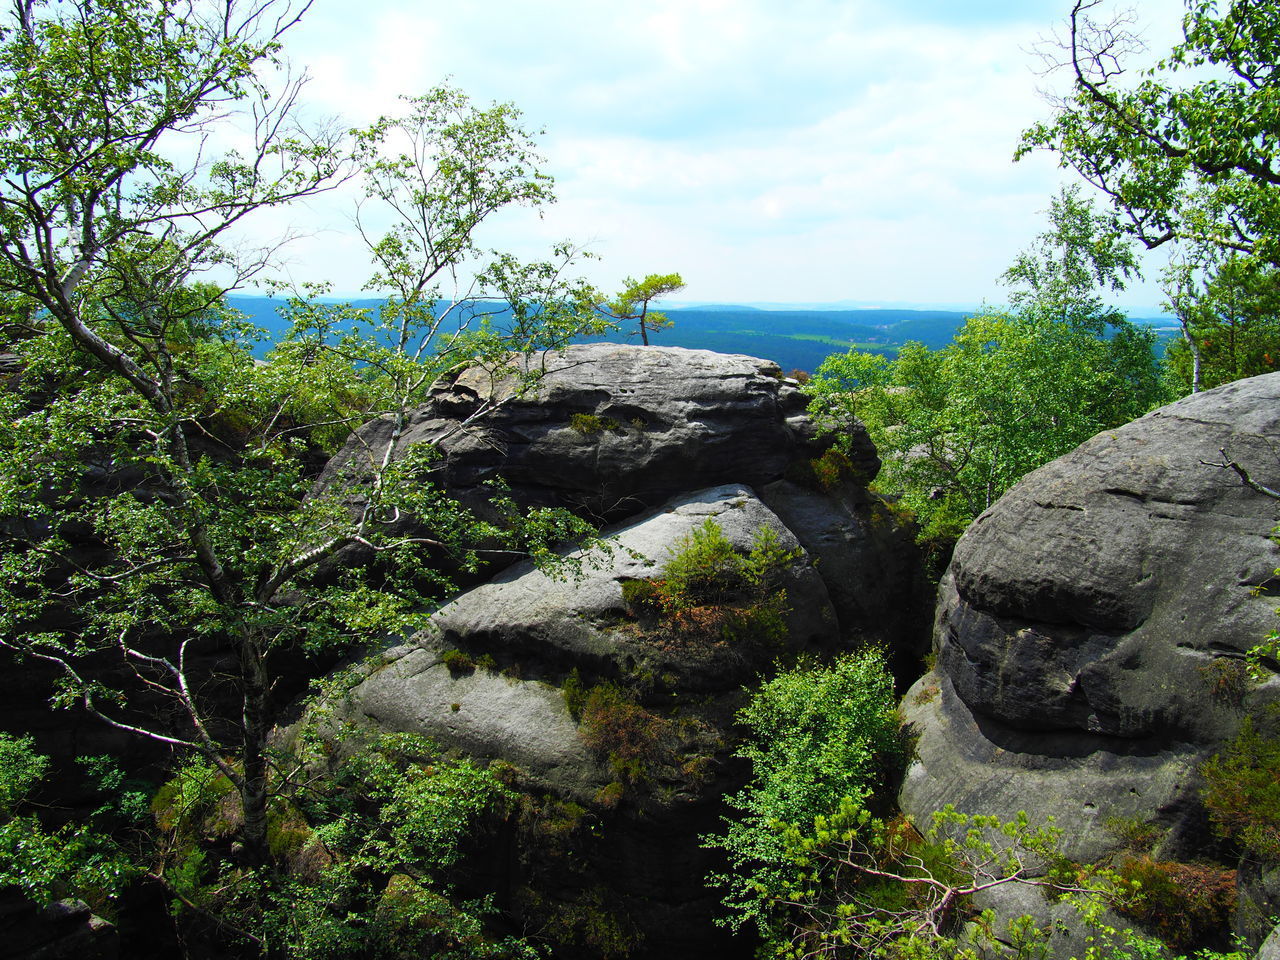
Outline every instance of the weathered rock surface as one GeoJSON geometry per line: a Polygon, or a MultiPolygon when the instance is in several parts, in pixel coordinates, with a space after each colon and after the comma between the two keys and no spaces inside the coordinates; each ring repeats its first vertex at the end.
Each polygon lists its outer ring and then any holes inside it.
{"type": "MultiPolygon", "coordinates": [[[[441,455],[436,481],[450,494],[484,514],[491,489],[485,484],[500,478],[521,505],[568,507],[596,521],[620,522],[688,492],[728,482],[750,485],[819,562],[817,567],[835,603],[839,626],[845,636],[872,639],[909,658],[924,653],[932,591],[920,576],[920,561],[911,535],[865,488],[880,468],[874,447],[863,432],[854,444],[849,475],[824,488],[814,483],[806,465],[830,446],[805,414],[805,398],[771,361],[689,349],[595,344],[570,347],[564,354],[523,359],[521,372],[496,376],[475,367],[436,387],[432,401],[414,413],[403,437],[405,448],[432,443],[441,455]],[[467,419],[493,398],[498,408],[469,424],[467,419]],[[520,392],[531,370],[538,373],[531,386],[520,392]]],[[[360,464],[383,455],[391,424],[379,419],[363,427],[329,463],[317,483],[317,491],[343,486],[354,509],[362,504],[360,464]]],[[[346,561],[365,561],[353,547],[346,561]]]]}
{"type": "MultiPolygon", "coordinates": [[[[758,487],[781,478],[794,461],[819,454],[827,447],[805,414],[806,400],[793,382],[784,380],[776,363],[685,348],[590,344],[570,347],[565,353],[523,357],[516,373],[469,368],[436,388],[431,402],[416,411],[403,437],[406,446],[433,443],[442,456],[440,482],[454,495],[469,501],[486,495],[485,482],[501,476],[520,503],[569,507],[611,521],[654,506],[679,493],[729,481],[758,487]],[[474,422],[466,423],[484,404],[497,400],[499,407],[474,422]]],[[[391,424],[379,419],[362,428],[331,461],[318,481],[322,487],[359,473],[359,463],[386,450],[391,424]]],[[[879,462],[868,439],[855,461],[869,480],[878,470],[879,462]]]]}
{"type": "MultiPolygon", "coordinates": [[[[1040,823],[1052,815],[1063,830],[1063,853],[1090,862],[1124,847],[1111,818],[1153,824],[1163,831],[1154,853],[1160,859],[1189,860],[1212,850],[1213,840],[1201,799],[1200,765],[1237,732],[1245,715],[1259,716],[1280,697],[1280,681],[1249,683],[1242,658],[1275,627],[1277,546],[1270,538],[1280,503],[1249,488],[1222,463],[1225,457],[1246,468],[1257,481],[1275,487],[1280,477],[1275,448],[1280,435],[1280,375],[1267,375],[1187,398],[1098,437],[1030,475],[978,519],[961,540],[940,590],[935,629],[936,669],[917,683],[904,700],[905,715],[919,734],[918,754],[901,791],[902,808],[920,822],[948,802],[961,810],[1011,817],[1021,810],[1040,823]]],[[[1247,932],[1255,944],[1270,928],[1256,921],[1247,932]]]]}
{"type": "MultiPolygon", "coordinates": [[[[904,663],[924,652],[930,608],[911,533],[865,487],[880,465],[868,440],[847,461],[827,461],[820,475],[810,463],[829,449],[804,414],[804,398],[771,362],[699,351],[600,344],[551,357],[528,393],[515,394],[518,376],[492,380],[476,368],[441,386],[409,426],[408,441],[435,445],[441,456],[437,479],[448,493],[483,511],[488,481],[501,477],[520,504],[560,506],[611,523],[612,552],[591,551],[577,578],[556,580],[523,563],[498,572],[436,612],[427,629],[382,655],[338,705],[337,716],[365,727],[419,733],[474,757],[511,764],[523,789],[575,804],[592,831],[553,867],[528,847],[498,872],[500,887],[516,891],[502,906],[521,914],[521,891],[537,887],[531,899],[578,916],[604,902],[644,939],[633,958],[723,955],[728,936],[712,924],[718,896],[703,883],[715,863],[698,838],[719,827],[724,795],[739,788],[747,771],[733,757],[735,711],[746,701],[743,688],[783,658],[805,651],[834,651],[865,639],[884,645],[904,663]],[[727,606],[699,608],[712,627],[681,627],[623,594],[626,585],[659,577],[674,550],[710,517],[739,553],[749,553],[760,530],[772,530],[781,549],[797,553],[780,577],[788,608],[782,640],[723,631],[717,625],[727,606]],[[640,774],[624,766],[571,715],[564,688],[603,689],[613,683],[635,703],[600,722],[653,748],[640,774]],[[486,399],[502,401],[492,414],[467,424],[486,399]]],[[[344,485],[353,507],[360,506],[360,458],[385,451],[389,424],[370,423],[327,468],[319,486],[344,485]]]]}
{"type": "Polygon", "coordinates": [[[115,928],[112,924],[94,915],[85,903],[75,900],[60,901],[41,907],[27,899],[15,888],[0,893],[0,958],[7,960],[115,960],[119,955],[119,944],[115,928]]]}
{"type": "Polygon", "coordinates": [[[1280,552],[1269,538],[1280,504],[1244,486],[1233,472],[1214,465],[1227,454],[1264,482],[1277,482],[1275,443],[1280,434],[1280,375],[1269,374],[1187,398],[1114,431],[1108,431],[1027,477],[976,521],[960,542],[940,596],[936,629],[937,673],[923,679],[907,699],[911,720],[921,729],[920,760],[911,770],[901,798],[912,815],[925,816],[945,799],[962,809],[1005,814],[1024,808],[1035,818],[1057,815],[1069,856],[1092,860],[1117,844],[1103,824],[1108,815],[1151,820],[1170,828],[1166,856],[1195,843],[1198,786],[1193,770],[1211,749],[1236,732],[1243,714],[1275,699],[1279,683],[1252,688],[1243,680],[1242,657],[1272,629],[1280,552]]]}
{"type": "Polygon", "coordinates": [[[1277,940],[1276,953],[1280,957],[1280,937],[1271,937],[1276,918],[1280,916],[1280,868],[1274,864],[1265,863],[1259,858],[1246,852],[1241,861],[1238,873],[1237,902],[1234,920],[1234,933],[1249,943],[1255,944],[1268,939],[1277,940]]]}
{"type": "Polygon", "coordinates": [[[643,956],[688,956],[722,949],[725,937],[710,922],[717,898],[702,881],[714,862],[698,838],[717,826],[721,795],[741,784],[742,769],[731,761],[730,717],[742,701],[741,688],[778,657],[839,644],[836,616],[823,582],[791,533],[746,485],[733,484],[692,492],[609,532],[612,548],[572,554],[583,563],[579,579],[554,579],[524,563],[445,605],[410,643],[389,650],[338,706],[337,717],[380,729],[420,733],[479,758],[504,761],[518,769],[524,784],[585,805],[608,824],[601,837],[579,853],[644,937],[643,956]],[[759,530],[770,529],[783,550],[798,551],[781,580],[791,608],[782,645],[680,637],[676,632],[647,630],[624,600],[623,583],[659,576],[673,549],[709,518],[713,518],[737,551],[750,552],[759,530]],[[559,686],[576,670],[585,688],[603,681],[627,686],[672,739],[672,760],[657,764],[646,783],[628,785],[621,805],[599,797],[620,776],[603,753],[590,750],[559,686]],[[492,657],[489,667],[450,669],[445,652],[461,650],[473,660],[492,657]],[[693,760],[702,773],[685,777],[678,770],[693,760]]]}
{"type": "Polygon", "coordinates": [[[1255,960],[1280,960],[1280,926],[1275,926],[1260,947],[1256,956],[1255,960]]]}
{"type": "MultiPolygon", "coordinates": [[[[750,551],[757,530],[773,529],[783,549],[797,549],[797,540],[746,486],[732,485],[692,493],[610,533],[611,556],[598,549],[570,554],[582,563],[580,578],[555,579],[525,563],[515,566],[494,581],[471,590],[440,610],[426,629],[384,655],[385,662],[349,693],[343,715],[387,729],[425,734],[484,758],[501,758],[522,768],[538,781],[581,800],[613,778],[584,747],[558,686],[573,669],[593,680],[619,680],[643,676],[653,698],[690,693],[733,693],[783,651],[775,648],[744,649],[728,643],[675,645],[654,643],[638,628],[623,599],[622,583],[657,576],[674,546],[711,516],[738,550],[750,551]],[[450,671],[443,654],[458,649],[476,659],[489,654],[497,671],[518,666],[518,678],[484,670],[450,671]]],[[[787,650],[829,647],[837,636],[835,616],[824,585],[806,558],[795,563],[785,582],[789,604],[787,650]]]]}

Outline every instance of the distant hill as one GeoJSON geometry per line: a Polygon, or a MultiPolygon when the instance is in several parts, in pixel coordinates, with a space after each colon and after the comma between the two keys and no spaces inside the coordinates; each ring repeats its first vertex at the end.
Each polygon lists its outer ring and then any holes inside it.
{"type": "MultiPolygon", "coordinates": [[[[720,353],[745,354],[773,360],[787,372],[796,369],[813,372],[827,356],[854,348],[894,356],[902,345],[913,340],[935,349],[946,345],[972,311],[893,309],[767,309],[736,305],[701,305],[664,310],[674,325],[651,336],[654,344],[712,350],[720,353]]],[[[258,296],[232,295],[228,302],[275,338],[283,335],[287,327],[276,311],[280,301],[258,296]]],[[[1167,318],[1151,319],[1134,318],[1134,322],[1155,326],[1163,341],[1178,333],[1167,318]]],[[[625,330],[596,339],[622,343],[639,341],[630,331],[625,330]]],[[[352,306],[375,307],[381,302],[376,299],[351,300],[352,306]]]]}

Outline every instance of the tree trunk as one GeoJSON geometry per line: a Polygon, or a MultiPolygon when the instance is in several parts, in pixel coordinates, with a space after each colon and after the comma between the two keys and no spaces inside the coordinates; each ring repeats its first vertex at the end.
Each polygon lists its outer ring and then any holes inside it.
{"type": "Polygon", "coordinates": [[[260,638],[251,634],[241,641],[241,676],[243,687],[243,719],[244,737],[242,750],[243,782],[241,793],[244,821],[242,837],[247,857],[252,864],[262,864],[268,860],[267,811],[268,790],[267,737],[269,730],[269,680],[264,661],[264,653],[260,638]]]}

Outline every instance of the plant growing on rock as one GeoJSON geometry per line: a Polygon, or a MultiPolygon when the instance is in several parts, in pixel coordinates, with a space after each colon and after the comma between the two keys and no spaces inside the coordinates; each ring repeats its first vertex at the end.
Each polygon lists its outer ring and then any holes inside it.
{"type": "Polygon", "coordinates": [[[0,888],[15,887],[37,902],[69,897],[85,899],[100,910],[106,899],[126,886],[140,871],[123,849],[94,824],[71,823],[54,830],[46,828],[35,815],[30,798],[48,767],[48,758],[36,753],[32,739],[0,733],[0,888]]]}
{"type": "Polygon", "coordinates": [[[786,592],[780,581],[788,568],[803,555],[801,551],[781,548],[776,532],[766,526],[757,532],[750,553],[739,553],[714,518],[708,517],[703,524],[689,533],[674,548],[658,579],[625,581],[622,588],[624,601],[638,614],[654,617],[669,628],[677,638],[768,647],[785,637],[785,617],[788,610],[786,592]]]}
{"type": "Polygon", "coordinates": [[[1212,758],[1200,768],[1205,781],[1204,801],[1218,835],[1240,842],[1242,846],[1271,863],[1280,863],[1280,740],[1259,734],[1251,717],[1246,717],[1236,738],[1228,743],[1225,750],[1212,758]]]}
{"type": "Polygon", "coordinates": [[[1009,920],[1004,930],[995,929],[995,913],[976,909],[970,900],[975,894],[1011,884],[1037,886],[1057,896],[1071,895],[1099,902],[1116,900],[1127,886],[1107,870],[1082,870],[1063,861],[1056,848],[1061,831],[1051,825],[1033,826],[1023,814],[1006,823],[995,817],[958,813],[949,806],[936,813],[924,835],[902,820],[884,822],[848,798],[833,815],[816,817],[809,828],[787,825],[783,838],[790,855],[788,882],[774,907],[787,918],[772,945],[780,957],[864,956],[889,960],[930,957],[975,960],[981,956],[1016,958],[1044,956],[1050,932],[1025,915],[1009,920]]]}
{"type": "MultiPolygon", "coordinates": [[[[386,957],[427,953],[433,956],[510,958],[535,956],[527,943],[488,934],[484,920],[493,909],[483,901],[459,901],[453,886],[476,834],[514,802],[514,793],[472,762],[448,757],[426,739],[398,733],[363,739],[343,758],[308,749],[326,743],[304,727],[302,749],[309,775],[305,784],[293,783],[274,798],[269,812],[270,864],[258,866],[217,856],[217,847],[235,835],[239,811],[233,786],[211,765],[198,761],[182,767],[157,793],[153,805],[157,825],[166,841],[158,850],[158,867],[178,901],[175,909],[189,928],[211,923],[223,945],[298,960],[359,956],[386,957]]],[[[351,733],[329,731],[341,749],[351,733]]]]}
{"type": "Polygon", "coordinates": [[[653,301],[677,292],[685,286],[679,274],[660,275],[651,273],[638,282],[630,277],[625,280],[626,287],[614,300],[604,306],[604,311],[610,316],[621,322],[636,322],[643,345],[649,345],[648,332],[664,329],[672,324],[665,314],[650,309],[653,301]]]}
{"type": "Polygon", "coordinates": [[[761,686],[737,718],[748,734],[736,754],[752,763],[752,781],[727,802],[736,813],[725,819],[725,832],[704,838],[705,844],[726,852],[732,872],[708,878],[724,889],[724,902],[731,912],[724,922],[736,928],[751,923],[770,942],[782,943],[784,911],[779,909],[792,881],[792,853],[784,834],[790,825],[806,831],[817,817],[831,817],[845,805],[854,810],[873,805],[901,755],[892,679],[878,651],[846,655],[827,667],[805,665],[783,672],[761,686]]]}

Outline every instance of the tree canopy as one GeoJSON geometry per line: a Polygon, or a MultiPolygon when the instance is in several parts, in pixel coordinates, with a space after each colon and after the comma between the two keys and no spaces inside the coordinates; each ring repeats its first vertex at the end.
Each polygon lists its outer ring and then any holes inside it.
{"type": "Polygon", "coordinates": [[[666,275],[650,274],[638,281],[629,277],[624,281],[625,289],[604,307],[609,315],[622,322],[635,321],[644,346],[649,345],[648,332],[664,329],[672,324],[664,313],[649,310],[653,301],[677,292],[684,288],[684,282],[680,275],[675,273],[666,275]]]}
{"type": "Polygon", "coordinates": [[[269,793],[282,787],[266,742],[277,712],[277,658],[414,626],[425,601],[448,587],[448,570],[476,567],[489,552],[523,550],[587,532],[587,525],[552,510],[526,515],[496,494],[496,521],[481,522],[434,485],[430,451],[402,449],[402,426],[438,377],[462,364],[485,364],[499,377],[513,354],[553,348],[601,323],[596,291],[565,273],[576,252],[566,244],[542,264],[482,253],[476,233],[491,215],[511,205],[542,205],[553,198],[530,135],[510,104],[481,108],[447,86],[406,101],[406,111],[349,134],[333,126],[306,129],[295,117],[301,84],[271,90],[266,74],[301,11],[276,0],[210,6],[140,0],[50,3],[22,0],[0,34],[0,283],[5,348],[18,356],[21,372],[13,388],[0,393],[0,644],[61,672],[59,704],[82,708],[113,726],[198,755],[234,787],[244,812],[240,838],[252,861],[265,859],[269,793]],[[272,254],[227,243],[232,228],[254,214],[314,194],[354,176],[364,188],[360,226],[374,265],[368,285],[391,294],[377,311],[293,296],[283,308],[293,327],[262,364],[247,351],[255,332],[223,304],[224,290],[262,270],[272,254]],[[391,422],[390,441],[363,465],[364,500],[354,509],[336,494],[312,489],[314,463],[357,426],[379,416],[391,422]],[[378,580],[320,567],[356,543],[379,558],[378,580]],[[207,148],[230,123],[245,142],[215,159],[189,149],[193,139],[207,148]],[[407,512],[424,532],[406,537],[392,521],[407,512]],[[381,234],[367,224],[390,220],[381,234]]]}
{"type": "Polygon", "coordinates": [[[1164,397],[1150,331],[1134,326],[1101,299],[1099,287],[1120,288],[1133,266],[1132,254],[1109,230],[1109,218],[1098,214],[1072,190],[1067,190],[1050,206],[1050,229],[1006,272],[1015,312],[985,311],[968,319],[949,345],[937,351],[908,343],[894,359],[855,350],[828,358],[809,385],[814,413],[838,430],[852,416],[866,425],[884,463],[878,485],[910,509],[920,523],[922,540],[945,547],[975,518],[1027,472],[1065,453],[1099,431],[1125,423],[1158,404],[1164,397]]]}
{"type": "Polygon", "coordinates": [[[1094,18],[1104,0],[1075,0],[1063,49],[1047,51],[1051,64],[1065,66],[1072,78],[1072,91],[1057,104],[1053,117],[1026,130],[1019,154],[1046,148],[1110,198],[1129,233],[1150,247],[1181,241],[1233,250],[1272,265],[1280,265],[1280,97],[1280,6],[1271,0],[1219,4],[1214,0],[1188,0],[1182,40],[1132,83],[1127,79],[1142,46],[1129,13],[1101,22],[1094,18]]]}

